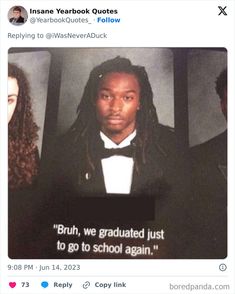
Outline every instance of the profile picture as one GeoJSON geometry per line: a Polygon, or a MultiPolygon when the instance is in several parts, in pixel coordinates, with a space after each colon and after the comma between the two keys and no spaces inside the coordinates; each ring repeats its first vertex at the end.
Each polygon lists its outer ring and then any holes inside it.
{"type": "Polygon", "coordinates": [[[9,10],[8,15],[9,22],[13,24],[14,25],[22,25],[26,22],[28,18],[28,14],[25,8],[21,6],[14,6],[9,10]]]}

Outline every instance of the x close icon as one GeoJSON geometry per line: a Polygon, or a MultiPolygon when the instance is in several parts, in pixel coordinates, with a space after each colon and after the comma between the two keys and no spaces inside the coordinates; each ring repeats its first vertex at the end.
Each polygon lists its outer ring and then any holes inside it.
{"type": "Polygon", "coordinates": [[[220,11],[218,15],[225,15],[226,17],[227,13],[225,11],[225,10],[227,7],[228,6],[222,7],[223,6],[218,6],[218,7],[220,11]]]}

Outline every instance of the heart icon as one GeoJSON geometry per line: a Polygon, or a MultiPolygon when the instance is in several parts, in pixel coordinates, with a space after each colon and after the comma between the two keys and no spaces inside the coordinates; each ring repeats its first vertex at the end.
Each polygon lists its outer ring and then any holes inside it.
{"type": "Polygon", "coordinates": [[[43,288],[47,288],[49,284],[47,283],[49,282],[43,281],[41,284],[41,285],[43,288]]]}
{"type": "Polygon", "coordinates": [[[11,288],[15,288],[16,286],[16,282],[9,282],[10,289],[11,288]]]}

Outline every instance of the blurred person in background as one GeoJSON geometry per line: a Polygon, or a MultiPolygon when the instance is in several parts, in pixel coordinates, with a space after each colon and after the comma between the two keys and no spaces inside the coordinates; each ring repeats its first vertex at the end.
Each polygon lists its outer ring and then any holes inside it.
{"type": "Polygon", "coordinates": [[[9,142],[8,147],[8,175],[9,189],[17,189],[26,187],[33,184],[38,174],[39,160],[39,155],[37,146],[36,146],[38,127],[34,121],[32,112],[31,99],[29,92],[29,85],[26,77],[24,71],[14,64],[9,63],[8,66],[8,138],[9,142]]]}
{"type": "MultiPolygon", "coordinates": [[[[209,140],[201,144],[196,146],[191,149],[192,170],[192,191],[194,199],[194,218],[197,225],[196,227],[202,241],[203,246],[197,248],[200,258],[204,254],[208,258],[225,258],[227,255],[227,128],[226,130],[209,140]]],[[[224,69],[219,75],[215,82],[215,89],[220,101],[221,112],[227,121],[227,69],[224,69]]]]}

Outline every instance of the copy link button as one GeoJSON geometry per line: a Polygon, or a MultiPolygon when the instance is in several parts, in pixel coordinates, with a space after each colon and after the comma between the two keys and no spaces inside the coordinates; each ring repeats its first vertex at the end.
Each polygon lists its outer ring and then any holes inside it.
{"type": "Polygon", "coordinates": [[[90,283],[91,282],[87,281],[81,286],[85,289],[88,289],[90,287],[90,283]]]}
{"type": "Polygon", "coordinates": [[[95,282],[95,287],[98,288],[108,289],[115,288],[126,288],[127,286],[126,284],[128,283],[121,281],[116,281],[114,282],[95,282]]]}

